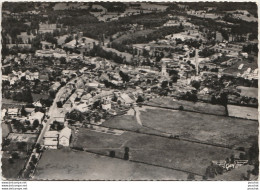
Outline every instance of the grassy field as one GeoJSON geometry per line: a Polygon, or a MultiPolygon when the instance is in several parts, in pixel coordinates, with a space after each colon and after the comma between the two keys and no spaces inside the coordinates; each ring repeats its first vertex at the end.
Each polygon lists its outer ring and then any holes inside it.
{"type": "Polygon", "coordinates": [[[244,60],[236,62],[231,66],[225,69],[224,68],[224,73],[226,73],[236,75],[239,73],[241,74],[245,72],[248,68],[251,68],[252,69],[251,73],[254,69],[257,69],[258,68],[258,64],[257,60],[258,60],[257,56],[254,56],[254,61],[250,62],[246,60],[244,62],[244,60]],[[242,64],[244,64],[243,68],[240,70],[238,70],[238,67],[242,64]]]}
{"type": "Polygon", "coordinates": [[[175,171],[174,170],[151,166],[117,159],[85,152],[64,150],[60,149],[61,150],[48,150],[44,152],[42,157],[36,170],[34,180],[63,180],[67,179],[72,180],[154,180],[152,179],[161,180],[187,180],[187,174],[183,172],[175,171]]]}
{"type": "Polygon", "coordinates": [[[19,173],[22,169],[24,166],[26,159],[26,155],[22,153],[23,154],[19,153],[20,157],[19,159],[14,159],[14,163],[10,164],[8,160],[10,156],[10,154],[8,154],[5,152],[3,152],[1,162],[2,160],[2,176],[7,179],[17,179],[19,173]]]}
{"type": "Polygon", "coordinates": [[[2,98],[2,107],[1,107],[2,109],[6,108],[4,109],[11,108],[22,108],[23,105],[27,105],[26,104],[25,102],[21,102],[15,101],[11,99],[2,98]]]}
{"type": "Polygon", "coordinates": [[[37,101],[41,99],[48,99],[49,95],[47,94],[38,94],[32,93],[33,101],[37,101]]]}
{"type": "Polygon", "coordinates": [[[258,134],[258,122],[249,120],[239,119],[222,116],[218,116],[205,114],[182,111],[177,110],[159,109],[161,108],[152,109],[148,107],[144,110],[145,106],[143,106],[140,116],[142,126],[137,123],[135,116],[131,116],[127,115],[116,117],[104,122],[102,125],[113,128],[121,129],[125,129],[155,134],[161,134],[165,133],[174,135],[178,135],[182,138],[201,141],[205,142],[218,144],[232,146],[240,146],[249,147],[252,142],[257,138],[258,134]]]}
{"type": "Polygon", "coordinates": [[[248,87],[240,86],[236,87],[241,90],[241,95],[244,96],[255,98],[258,98],[258,88],[248,87]]]}
{"type": "Polygon", "coordinates": [[[235,152],[233,150],[194,143],[187,142],[168,138],[152,136],[153,135],[146,135],[138,133],[126,132],[119,136],[97,132],[82,128],[79,133],[76,143],[73,145],[76,147],[83,147],[85,150],[106,155],[108,155],[111,150],[115,151],[116,157],[123,158],[125,146],[130,148],[130,160],[137,161],[160,166],[173,168],[196,173],[197,174],[203,175],[207,166],[208,166],[212,160],[226,159],[224,158],[229,157],[235,152]]]}
{"type": "Polygon", "coordinates": [[[227,106],[228,110],[229,116],[231,116],[239,118],[249,119],[256,120],[257,122],[258,118],[258,109],[256,108],[247,107],[231,105],[229,105],[227,106]]]}
{"type": "Polygon", "coordinates": [[[175,135],[179,135],[180,137],[198,140],[206,142],[235,146],[233,145],[242,146],[250,146],[252,140],[258,136],[258,122],[240,119],[230,118],[228,117],[211,115],[196,113],[181,111],[172,111],[160,109],[147,109],[147,111],[141,112],[141,119],[143,124],[148,126],[152,128],[162,130],[168,133],[171,133],[175,135]]]}
{"type": "Polygon", "coordinates": [[[10,131],[8,127],[8,125],[3,122],[1,123],[2,131],[2,137],[6,137],[9,133],[10,131]]]}
{"type": "Polygon", "coordinates": [[[176,109],[179,109],[180,106],[183,106],[184,110],[189,111],[193,111],[202,113],[206,113],[220,115],[224,115],[226,114],[225,109],[225,107],[220,105],[214,105],[206,103],[198,102],[195,103],[193,102],[182,100],[178,100],[174,101],[172,97],[162,97],[158,98],[155,98],[145,102],[148,105],[154,106],[158,106],[176,109]]]}
{"type": "Polygon", "coordinates": [[[134,33],[125,34],[114,40],[113,42],[121,44],[124,40],[129,40],[127,39],[133,40],[139,37],[145,37],[143,36],[147,35],[155,31],[151,29],[147,29],[147,30],[138,31],[134,33]]]}
{"type": "Polygon", "coordinates": [[[120,52],[117,50],[112,48],[102,47],[102,48],[108,52],[110,51],[115,53],[119,56],[122,56],[126,58],[126,61],[130,62],[132,60],[133,56],[131,54],[124,52],[120,52]]]}

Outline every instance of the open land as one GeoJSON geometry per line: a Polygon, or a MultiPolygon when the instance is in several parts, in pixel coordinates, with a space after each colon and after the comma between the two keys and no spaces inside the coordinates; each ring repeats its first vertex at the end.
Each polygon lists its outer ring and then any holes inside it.
{"type": "Polygon", "coordinates": [[[200,102],[193,102],[182,100],[174,100],[174,98],[172,97],[161,97],[159,98],[155,98],[145,102],[145,104],[152,106],[156,106],[168,108],[179,109],[180,106],[183,106],[183,109],[187,111],[192,111],[196,112],[213,114],[218,115],[224,115],[226,114],[225,107],[220,105],[216,105],[200,102]]]}
{"type": "Polygon", "coordinates": [[[130,160],[168,168],[171,168],[183,171],[190,172],[200,175],[204,175],[206,169],[212,160],[220,160],[230,156],[236,152],[236,151],[229,149],[188,142],[162,137],[131,132],[125,132],[121,135],[113,135],[94,131],[87,129],[81,128],[76,141],[73,146],[78,148],[82,148],[87,151],[104,155],[108,155],[111,150],[115,151],[115,156],[119,158],[123,159],[124,155],[124,148],[129,147],[130,160]]]}
{"type": "Polygon", "coordinates": [[[126,115],[113,118],[103,123],[103,125],[112,128],[134,130],[145,131],[148,133],[154,133],[154,130],[157,130],[157,134],[164,133],[175,135],[177,135],[182,138],[223,145],[228,146],[234,146],[238,145],[242,146],[247,147],[257,138],[258,132],[258,122],[249,120],[239,119],[222,116],[218,116],[198,113],[175,110],[161,109],[151,109],[150,110],[148,106],[144,111],[140,111],[141,115],[140,116],[143,126],[143,127],[138,124],[134,116],[130,116],[126,115]]]}
{"type": "Polygon", "coordinates": [[[122,43],[122,41],[127,40],[132,40],[139,37],[144,37],[144,36],[149,34],[155,31],[151,29],[147,29],[147,30],[138,31],[134,33],[130,34],[125,34],[121,36],[112,42],[118,43],[122,43]]]}
{"type": "MultiPolygon", "coordinates": [[[[45,151],[37,167],[35,174],[34,180],[62,180],[66,179],[75,180],[147,180],[151,179],[164,180],[176,180],[187,179],[188,174],[183,172],[179,171],[152,166],[144,164],[136,163],[109,157],[103,156],[98,155],[86,152],[78,151],[74,151],[59,149],[61,150],[49,150],[45,151]]],[[[198,180],[202,178],[200,177],[198,180]]]]}
{"type": "Polygon", "coordinates": [[[239,86],[236,88],[241,89],[241,95],[244,96],[249,97],[258,98],[258,90],[257,88],[249,87],[239,86]]]}
{"type": "Polygon", "coordinates": [[[26,157],[25,152],[24,155],[20,153],[20,158],[12,160],[15,162],[10,164],[8,160],[11,155],[6,152],[3,152],[1,162],[2,160],[2,175],[4,178],[11,179],[17,179],[20,171],[23,169],[25,163],[26,157]]]}
{"type": "Polygon", "coordinates": [[[240,118],[255,120],[257,121],[258,119],[258,109],[256,108],[247,107],[231,105],[229,105],[227,106],[228,110],[229,116],[240,118]]]}
{"type": "Polygon", "coordinates": [[[13,108],[13,107],[18,108],[22,108],[23,105],[27,105],[26,104],[25,102],[21,102],[15,101],[11,99],[2,98],[2,109],[13,108]]]}

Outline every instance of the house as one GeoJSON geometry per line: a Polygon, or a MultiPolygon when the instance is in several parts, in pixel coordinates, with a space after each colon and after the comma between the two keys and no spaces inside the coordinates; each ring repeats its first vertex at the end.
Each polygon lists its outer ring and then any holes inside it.
{"type": "Polygon", "coordinates": [[[45,81],[49,81],[49,75],[46,73],[40,73],[39,75],[39,79],[41,82],[45,81]]]}
{"type": "Polygon", "coordinates": [[[120,102],[121,102],[121,104],[130,106],[132,104],[135,102],[134,100],[130,98],[128,94],[124,93],[119,96],[117,101],[120,102]]]}
{"type": "Polygon", "coordinates": [[[7,112],[9,116],[18,116],[19,115],[19,111],[18,108],[8,108],[8,111],[7,112]]]}
{"type": "Polygon", "coordinates": [[[56,30],[57,29],[57,25],[56,24],[40,23],[39,26],[39,30],[38,31],[40,34],[45,33],[53,33],[55,29],[56,30]]]}
{"type": "Polygon", "coordinates": [[[77,48],[75,47],[79,48],[80,52],[83,53],[89,50],[93,49],[93,47],[99,43],[98,41],[87,37],[82,37],[76,40],[77,39],[75,39],[65,44],[64,47],[72,49],[77,48]]]}
{"type": "Polygon", "coordinates": [[[49,149],[57,149],[59,144],[58,137],[59,139],[59,132],[57,131],[47,131],[44,136],[43,138],[44,140],[44,146],[49,149]]]}
{"type": "Polygon", "coordinates": [[[50,88],[51,90],[55,91],[59,90],[57,89],[62,85],[58,82],[55,82],[50,88]]]}
{"type": "Polygon", "coordinates": [[[32,112],[30,116],[28,116],[28,118],[32,124],[36,119],[37,121],[38,119],[39,123],[43,123],[42,122],[44,116],[44,113],[40,112],[32,112]]]}
{"type": "Polygon", "coordinates": [[[219,160],[215,161],[217,160],[214,161],[213,159],[212,163],[215,165],[222,166],[220,167],[225,168],[226,164],[226,160],[219,160]]]}
{"type": "Polygon", "coordinates": [[[43,50],[48,49],[52,49],[54,46],[55,45],[51,43],[46,41],[42,41],[40,42],[43,50]]]}
{"type": "Polygon", "coordinates": [[[71,131],[71,129],[67,127],[65,127],[60,131],[59,138],[59,145],[66,147],[68,147],[70,143],[71,131]]]}
{"type": "Polygon", "coordinates": [[[2,109],[1,114],[1,119],[2,117],[2,121],[3,119],[7,113],[7,110],[6,109],[2,109]]]}
{"type": "Polygon", "coordinates": [[[224,39],[221,33],[220,32],[216,32],[216,41],[219,42],[223,42],[224,40],[224,39]]]}
{"type": "Polygon", "coordinates": [[[32,35],[34,34],[29,34],[28,36],[27,32],[21,32],[20,35],[17,35],[18,40],[19,39],[21,39],[22,43],[26,44],[30,44],[32,41],[36,36],[32,35]]]}

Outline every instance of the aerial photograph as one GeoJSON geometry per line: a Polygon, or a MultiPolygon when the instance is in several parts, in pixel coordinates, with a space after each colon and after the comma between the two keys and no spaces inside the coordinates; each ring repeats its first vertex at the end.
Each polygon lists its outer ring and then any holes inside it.
{"type": "Polygon", "coordinates": [[[258,115],[258,10],[256,2],[83,2],[25,2],[3,2],[1,14],[1,119],[2,141],[1,154],[2,180],[7,181],[19,180],[24,181],[66,181],[155,181],[257,181],[259,176],[258,115]]]}

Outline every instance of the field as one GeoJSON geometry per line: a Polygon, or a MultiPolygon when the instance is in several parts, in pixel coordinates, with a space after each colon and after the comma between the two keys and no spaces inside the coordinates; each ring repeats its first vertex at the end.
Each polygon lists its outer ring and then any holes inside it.
{"type": "Polygon", "coordinates": [[[2,98],[2,107],[1,107],[2,109],[6,108],[4,109],[11,108],[15,108],[13,107],[18,108],[22,108],[23,105],[27,105],[26,104],[25,102],[21,102],[15,101],[11,99],[2,98]]]}
{"type": "Polygon", "coordinates": [[[113,128],[122,129],[127,129],[136,131],[137,129],[141,132],[153,133],[160,134],[166,133],[168,134],[177,135],[182,138],[217,144],[232,146],[240,146],[249,147],[251,143],[257,138],[258,134],[258,122],[249,120],[239,119],[222,116],[218,116],[184,111],[163,109],[157,108],[152,109],[149,107],[142,106],[144,107],[140,111],[140,118],[142,125],[138,124],[136,117],[127,115],[116,117],[104,122],[102,125],[113,128]]]}
{"type": "Polygon", "coordinates": [[[240,106],[228,105],[228,110],[229,116],[233,116],[234,117],[248,119],[254,120],[258,120],[258,109],[256,108],[246,107],[240,106]]]}
{"type": "Polygon", "coordinates": [[[48,99],[49,95],[47,94],[38,94],[32,93],[33,100],[34,102],[39,100],[42,99],[48,99]]]}
{"type": "Polygon", "coordinates": [[[174,101],[172,97],[159,97],[161,98],[156,98],[152,99],[149,101],[145,102],[145,104],[153,106],[166,107],[168,108],[179,109],[180,106],[183,106],[184,110],[189,111],[193,111],[202,113],[206,113],[218,115],[224,115],[226,114],[225,107],[220,105],[214,105],[206,103],[198,102],[193,103],[193,102],[182,100],[176,100],[174,101]]]}
{"type": "Polygon", "coordinates": [[[32,146],[36,141],[37,137],[37,134],[23,134],[9,133],[8,137],[7,138],[11,140],[11,143],[8,145],[4,147],[4,151],[15,151],[17,150],[26,152],[29,148],[30,150],[32,146]],[[18,142],[26,142],[26,144],[22,147],[18,148],[18,142]]]}
{"type": "Polygon", "coordinates": [[[151,29],[147,29],[147,30],[138,31],[134,33],[126,34],[123,35],[113,41],[113,42],[121,44],[123,41],[128,40],[134,40],[139,37],[144,37],[144,36],[149,34],[155,31],[151,29]]]}
{"type": "Polygon", "coordinates": [[[2,137],[6,137],[9,133],[10,132],[8,126],[8,125],[3,122],[1,123],[2,131],[2,137]]]}
{"type": "Polygon", "coordinates": [[[5,152],[3,152],[2,155],[2,160],[1,158],[2,164],[2,175],[4,178],[11,179],[17,179],[19,173],[24,166],[26,158],[26,155],[24,154],[20,154],[20,158],[18,159],[14,159],[14,163],[10,164],[8,160],[10,156],[10,155],[5,152]]]}
{"type": "Polygon", "coordinates": [[[167,167],[179,170],[191,172],[200,175],[204,175],[206,169],[212,160],[217,160],[224,159],[231,156],[235,151],[228,149],[188,142],[162,137],[131,132],[125,132],[121,135],[114,135],[92,131],[92,130],[81,128],[78,134],[79,134],[77,140],[74,145],[76,147],[81,147],[88,151],[104,155],[108,155],[111,150],[115,151],[116,157],[123,159],[125,147],[129,147],[130,160],[154,165],[163,167],[167,167]]]}
{"type": "Polygon", "coordinates": [[[249,87],[239,86],[236,88],[241,90],[241,95],[244,96],[255,98],[258,98],[258,88],[249,87]]]}
{"type": "Polygon", "coordinates": [[[73,151],[65,150],[59,149],[61,150],[48,150],[44,152],[42,157],[39,162],[33,180],[63,180],[67,179],[72,180],[150,180],[154,179],[161,180],[187,180],[187,174],[183,172],[151,166],[144,164],[135,163],[127,161],[94,154],[86,152],[78,151],[73,151]]]}
{"type": "Polygon", "coordinates": [[[133,57],[131,54],[124,52],[120,52],[117,50],[112,48],[102,47],[104,50],[109,52],[110,51],[115,53],[119,56],[122,56],[126,58],[126,61],[130,62],[133,57]]]}
{"type": "Polygon", "coordinates": [[[224,68],[224,73],[226,73],[236,75],[239,73],[241,74],[245,72],[248,68],[251,68],[252,71],[251,72],[258,68],[258,64],[257,60],[258,60],[257,56],[254,56],[254,61],[251,62],[244,60],[236,62],[231,66],[225,69],[224,68]],[[240,70],[238,70],[238,67],[242,64],[244,64],[243,68],[240,70]]]}

